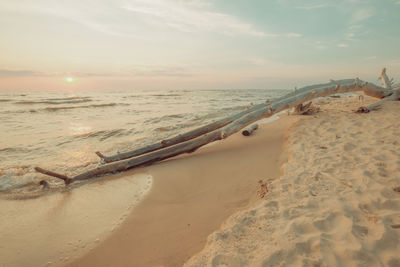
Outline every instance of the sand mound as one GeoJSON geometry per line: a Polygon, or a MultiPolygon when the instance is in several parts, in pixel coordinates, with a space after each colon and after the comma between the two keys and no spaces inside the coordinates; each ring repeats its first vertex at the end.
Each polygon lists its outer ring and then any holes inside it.
{"type": "MultiPolygon", "coordinates": [[[[220,229],[209,236],[207,245],[201,252],[190,259],[184,266],[371,266],[400,266],[400,187],[400,102],[388,102],[382,109],[366,114],[357,114],[352,111],[359,107],[358,96],[346,99],[324,100],[317,103],[322,110],[319,114],[302,119],[289,135],[289,161],[284,166],[285,173],[283,177],[271,183],[267,195],[253,206],[248,209],[232,215],[220,229]]],[[[366,98],[366,102],[372,101],[366,98]]]]}

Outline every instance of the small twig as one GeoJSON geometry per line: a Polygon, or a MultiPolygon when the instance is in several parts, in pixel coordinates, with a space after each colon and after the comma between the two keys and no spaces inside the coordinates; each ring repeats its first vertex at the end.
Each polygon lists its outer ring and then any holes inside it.
{"type": "Polygon", "coordinates": [[[39,167],[35,167],[35,170],[40,173],[50,176],[58,178],[64,180],[65,184],[67,185],[71,182],[69,178],[67,176],[60,174],[47,170],[43,169],[39,167]]]}
{"type": "Polygon", "coordinates": [[[105,156],[99,151],[98,151],[94,153],[102,159],[105,159],[105,156]]]}
{"type": "Polygon", "coordinates": [[[340,181],[340,180],[335,178],[327,173],[321,172],[319,173],[321,174],[327,178],[331,180],[339,183],[349,188],[352,188],[352,186],[344,182],[340,181]]]}

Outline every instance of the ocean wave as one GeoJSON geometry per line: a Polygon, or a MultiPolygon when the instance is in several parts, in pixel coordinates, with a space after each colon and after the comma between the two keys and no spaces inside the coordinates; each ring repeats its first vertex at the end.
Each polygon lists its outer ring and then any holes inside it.
{"type": "Polygon", "coordinates": [[[158,97],[173,97],[182,96],[182,94],[152,94],[154,95],[149,95],[147,96],[158,97]]]}
{"type": "Polygon", "coordinates": [[[82,97],[74,96],[76,97],[72,97],[56,98],[48,98],[45,100],[52,101],[57,101],[72,100],[88,99],[91,99],[91,97],[82,97]]]}
{"type": "MultiPolygon", "coordinates": [[[[119,129],[107,130],[103,130],[92,132],[87,133],[75,136],[75,138],[81,139],[92,138],[96,138],[101,141],[102,141],[106,140],[112,137],[116,137],[127,136],[133,134],[135,129],[133,128],[129,129],[119,129]]],[[[63,144],[67,142],[64,142],[60,144],[63,144]]]]}
{"type": "Polygon", "coordinates": [[[220,111],[226,112],[233,111],[239,111],[244,110],[251,107],[253,105],[242,105],[240,106],[236,106],[224,108],[223,107],[220,111]]]}
{"type": "Polygon", "coordinates": [[[170,115],[166,115],[159,117],[153,117],[145,120],[144,123],[147,124],[157,124],[161,122],[168,121],[175,119],[182,119],[188,117],[189,114],[174,114],[170,115]]]}
{"type": "Polygon", "coordinates": [[[0,191],[8,190],[14,188],[23,186],[33,181],[34,177],[34,173],[32,173],[32,168],[29,166],[25,165],[21,165],[19,166],[12,166],[5,169],[0,169],[0,191]]]}
{"type": "Polygon", "coordinates": [[[130,105],[131,104],[121,103],[110,103],[106,104],[95,104],[89,105],[73,106],[55,107],[48,107],[40,110],[51,111],[67,110],[70,109],[89,108],[94,108],[107,107],[111,107],[119,105],[122,106],[130,105]]]}
{"type": "Polygon", "coordinates": [[[52,101],[48,100],[40,101],[27,101],[29,100],[23,101],[19,101],[13,103],[15,104],[22,105],[26,105],[45,104],[52,105],[69,104],[73,104],[84,103],[93,101],[94,100],[87,98],[89,99],[84,98],[86,99],[67,100],[59,101],[52,101]]]}
{"type": "Polygon", "coordinates": [[[125,103],[108,103],[106,104],[95,104],[89,105],[71,106],[53,107],[39,108],[35,109],[19,110],[9,110],[1,111],[0,114],[11,114],[28,113],[49,112],[56,112],[62,110],[80,109],[82,108],[86,109],[93,108],[112,107],[117,106],[128,106],[131,104],[125,103]]]}
{"type": "Polygon", "coordinates": [[[155,131],[160,132],[166,132],[178,129],[178,127],[176,126],[167,126],[165,127],[159,127],[154,129],[155,131]]]}
{"type": "Polygon", "coordinates": [[[8,102],[12,101],[12,99],[0,99],[0,102],[8,102]]]}

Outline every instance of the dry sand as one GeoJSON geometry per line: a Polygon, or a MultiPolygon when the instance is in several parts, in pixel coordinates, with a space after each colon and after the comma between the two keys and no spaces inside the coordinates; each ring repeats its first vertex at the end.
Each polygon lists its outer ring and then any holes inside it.
{"type": "MultiPolygon", "coordinates": [[[[231,216],[220,229],[209,236],[206,247],[187,262],[184,266],[375,266],[400,266],[400,111],[400,102],[387,102],[381,110],[365,114],[356,114],[351,110],[356,110],[360,105],[357,96],[345,99],[324,100],[317,103],[321,108],[321,113],[303,119],[290,134],[288,142],[289,160],[284,166],[285,175],[269,184],[269,192],[264,199],[255,203],[250,207],[231,216]]],[[[365,102],[377,101],[366,98],[365,102]]]]}
{"type": "Polygon", "coordinates": [[[280,167],[285,160],[286,153],[282,153],[282,147],[285,142],[285,134],[296,119],[286,117],[271,123],[262,125],[253,136],[245,137],[240,134],[234,135],[228,139],[200,149],[192,154],[178,157],[146,168],[153,177],[153,185],[151,191],[143,202],[137,206],[123,224],[107,239],[99,244],[96,248],[70,264],[70,266],[180,266],[194,254],[198,252],[204,247],[208,235],[220,227],[221,223],[231,214],[246,206],[250,202],[257,199],[256,194],[259,180],[273,180],[282,175],[280,167]]]}

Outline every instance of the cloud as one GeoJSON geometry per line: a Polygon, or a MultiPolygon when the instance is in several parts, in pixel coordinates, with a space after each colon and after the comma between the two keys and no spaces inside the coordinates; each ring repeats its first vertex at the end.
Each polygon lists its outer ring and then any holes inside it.
{"type": "Polygon", "coordinates": [[[135,66],[133,67],[124,74],[124,76],[146,77],[188,77],[193,75],[187,70],[189,69],[184,67],[166,66],[158,66],[145,65],[141,66],[135,66]]]}
{"type": "Polygon", "coordinates": [[[281,36],[290,37],[288,38],[292,37],[299,38],[297,37],[302,37],[302,34],[296,33],[286,33],[288,34],[284,34],[281,36]]]}
{"type": "Polygon", "coordinates": [[[267,62],[265,59],[261,58],[250,58],[246,60],[248,61],[247,62],[254,66],[259,66],[257,67],[264,66],[265,66],[267,62]]]}
{"type": "Polygon", "coordinates": [[[368,60],[373,60],[377,59],[377,56],[368,56],[370,57],[366,57],[363,59],[368,60]]]}
{"type": "Polygon", "coordinates": [[[110,35],[119,36],[127,36],[125,30],[118,29],[123,23],[123,17],[117,5],[108,0],[104,1],[97,1],[89,0],[83,1],[75,0],[65,1],[39,0],[34,1],[24,0],[19,1],[5,0],[0,1],[0,10],[3,12],[26,15],[38,15],[64,19],[65,20],[80,24],[90,29],[110,35]]]}
{"type": "Polygon", "coordinates": [[[58,1],[46,0],[25,1],[4,0],[0,2],[0,10],[7,10],[27,14],[41,14],[58,17],[78,23],[98,32],[120,37],[140,38],[141,34],[146,35],[153,30],[160,30],[162,31],[171,30],[183,33],[206,32],[221,34],[231,36],[241,35],[266,38],[287,37],[285,38],[301,37],[300,33],[281,33],[267,32],[258,28],[252,24],[232,15],[220,12],[214,11],[210,2],[198,0],[185,1],[175,0],[107,0],[100,1],[90,0],[81,1],[83,0],[58,1]]]}
{"type": "Polygon", "coordinates": [[[343,43],[339,43],[341,44],[337,44],[337,47],[341,48],[345,48],[349,46],[350,45],[343,43]]]}
{"type": "Polygon", "coordinates": [[[355,24],[361,22],[370,18],[374,16],[376,12],[374,8],[370,7],[366,7],[368,8],[362,8],[355,11],[352,15],[351,20],[350,19],[351,24],[355,24]]]}
{"type": "Polygon", "coordinates": [[[256,28],[255,26],[240,19],[232,15],[212,11],[202,5],[198,5],[188,4],[184,1],[166,0],[151,1],[136,0],[123,4],[123,8],[139,16],[151,19],[151,22],[161,25],[183,32],[213,32],[228,35],[248,35],[258,37],[300,37],[301,35],[297,33],[269,33],[256,28]]]}
{"type": "Polygon", "coordinates": [[[306,6],[297,6],[294,8],[298,9],[311,10],[323,8],[331,6],[330,5],[325,3],[323,4],[318,4],[306,6]]]}
{"type": "Polygon", "coordinates": [[[39,76],[42,74],[40,73],[35,71],[29,70],[14,70],[0,69],[0,77],[18,77],[35,76],[39,76]]]}
{"type": "Polygon", "coordinates": [[[183,67],[171,66],[143,65],[137,65],[125,69],[118,72],[41,72],[30,70],[18,70],[0,69],[0,77],[71,77],[78,77],[82,78],[95,77],[185,77],[192,76],[192,73],[189,71],[190,67],[186,66],[183,67]]]}
{"type": "Polygon", "coordinates": [[[324,50],[328,48],[326,45],[316,45],[315,48],[319,50],[324,50]]]}
{"type": "Polygon", "coordinates": [[[151,65],[136,65],[132,66],[123,69],[117,72],[79,72],[56,74],[54,75],[61,76],[86,77],[185,77],[192,76],[192,73],[190,72],[191,66],[173,66],[151,65]]]}

